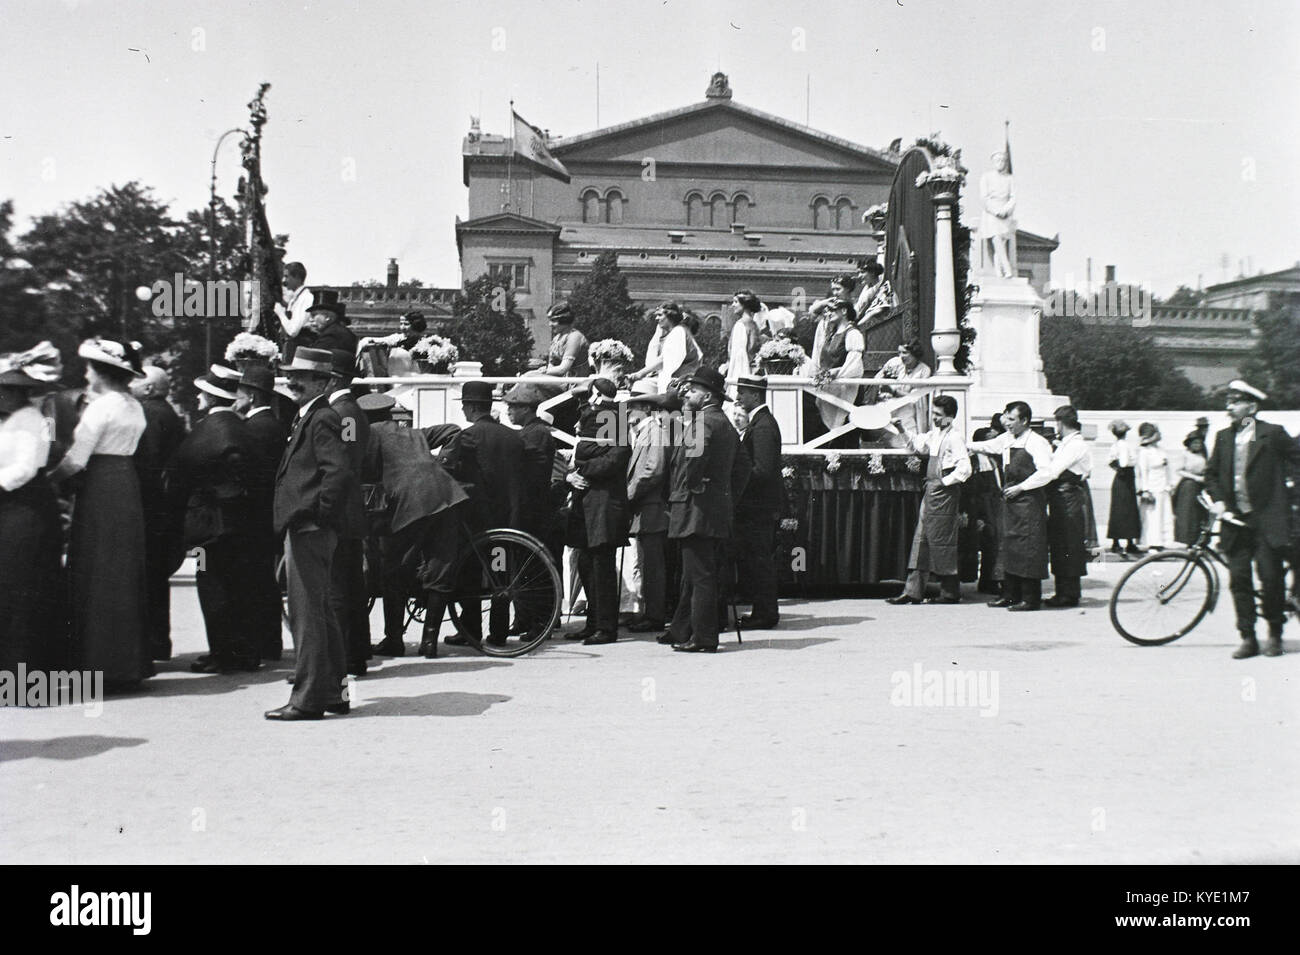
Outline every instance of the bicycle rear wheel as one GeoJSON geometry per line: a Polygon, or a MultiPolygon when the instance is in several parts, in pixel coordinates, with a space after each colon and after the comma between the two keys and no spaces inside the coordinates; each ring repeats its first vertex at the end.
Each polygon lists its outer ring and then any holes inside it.
{"type": "Polygon", "coordinates": [[[559,620],[561,587],[559,572],[545,546],[531,535],[511,529],[494,529],[477,535],[462,553],[456,569],[457,591],[449,606],[451,621],[461,635],[469,639],[474,647],[487,655],[507,657],[521,656],[537,648],[549,637],[559,620]],[[527,629],[516,639],[507,637],[512,613],[515,621],[527,629]]]}
{"type": "Polygon", "coordinates": [[[1216,588],[1214,575],[1201,556],[1185,550],[1160,552],[1146,557],[1129,568],[1116,584],[1109,603],[1110,618],[1117,632],[1132,643],[1145,646],[1166,644],[1189,632],[1201,621],[1211,608],[1216,588]]]}

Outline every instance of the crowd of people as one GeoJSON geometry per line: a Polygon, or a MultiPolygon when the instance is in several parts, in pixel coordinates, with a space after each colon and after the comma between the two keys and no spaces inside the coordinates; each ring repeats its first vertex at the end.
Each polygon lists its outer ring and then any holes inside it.
{"type": "MultiPolygon", "coordinates": [[[[285,337],[197,378],[198,412],[190,429],[168,401],[172,383],[131,344],[93,338],[80,347],[86,387],[60,390],[62,359],[48,343],[0,362],[0,669],[74,666],[103,672],[107,688],[134,687],[171,654],[168,581],[191,553],[209,648],[190,665],[201,674],[252,671],[282,656],[282,591],[296,652],[290,701],[266,717],[302,721],[348,712],[345,678],[364,675],[374,656],[404,656],[408,601],[426,608],[418,653],[435,657],[445,617],[458,590],[457,559],[473,534],[502,525],[532,534],[562,567],[569,553],[586,600],[585,625],[562,635],[592,645],[615,643],[623,632],[652,633],[677,652],[712,654],[725,630],[779,628],[777,529],[784,509],[780,428],[769,407],[759,350],[783,331],[751,292],[739,291],[726,362],[709,368],[674,302],[655,310],[656,334],[640,367],[622,343],[587,343],[565,302],[550,309],[553,342],[539,375],[504,390],[470,379],[459,388],[465,426],[405,427],[394,395],[354,385],[360,346],[335,295],[304,293],[298,268],[281,316],[285,337]],[[382,598],[384,637],[371,645],[369,602],[382,598]],[[563,419],[577,441],[566,453],[553,432],[563,419]],[[733,621],[727,614],[740,600],[753,608],[733,621]],[[493,413],[504,403],[509,425],[493,413]]],[[[925,461],[924,492],[899,605],[961,602],[960,580],[975,578],[960,542],[975,540],[978,583],[992,607],[1017,612],[1077,606],[1097,535],[1088,483],[1092,462],[1073,406],[1056,408],[1054,444],[1033,427],[1031,407],[1017,400],[966,440],[954,396],[909,402],[906,381],[928,376],[919,347],[907,344],[891,362],[892,433],[925,461]],[[1044,600],[1041,582],[1051,576],[1056,591],[1044,600]]],[[[1254,418],[1261,391],[1234,381],[1227,406],[1235,426],[1219,433],[1207,460],[1207,420],[1185,439],[1186,455],[1175,470],[1153,424],[1143,423],[1136,448],[1116,420],[1109,533],[1117,552],[1189,543],[1201,532],[1201,488],[1241,520],[1225,538],[1244,657],[1255,647],[1252,562],[1259,574],[1270,635],[1265,654],[1279,653],[1283,600],[1281,560],[1289,545],[1285,468],[1300,461],[1300,450],[1283,430],[1254,418]]],[[[861,332],[851,316],[880,307],[881,281],[851,304],[852,284],[840,279],[831,297],[813,304],[820,321],[814,359],[824,390],[861,373],[861,332]]],[[[462,612],[450,645],[535,638],[545,622],[526,606],[493,606],[486,622],[462,612]]],[[[425,329],[420,316],[407,316],[389,346],[411,346],[425,329]]]]}

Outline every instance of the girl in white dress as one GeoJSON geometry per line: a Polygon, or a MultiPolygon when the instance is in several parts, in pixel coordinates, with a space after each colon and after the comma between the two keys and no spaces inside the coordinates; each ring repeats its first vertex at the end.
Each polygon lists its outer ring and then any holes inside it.
{"type": "Polygon", "coordinates": [[[1155,425],[1145,421],[1139,427],[1140,448],[1137,455],[1135,476],[1142,522],[1141,547],[1148,549],[1162,549],[1174,544],[1174,525],[1172,503],[1172,493],[1174,485],[1174,473],[1167,453],[1159,445],[1161,436],[1155,425]]]}

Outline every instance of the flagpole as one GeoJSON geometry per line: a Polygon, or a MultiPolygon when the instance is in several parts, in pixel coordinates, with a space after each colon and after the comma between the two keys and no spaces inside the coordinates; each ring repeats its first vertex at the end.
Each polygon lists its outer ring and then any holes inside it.
{"type": "Polygon", "coordinates": [[[507,158],[507,196],[506,205],[503,211],[509,211],[513,203],[513,183],[512,174],[513,156],[516,145],[515,140],[515,119],[513,97],[509,100],[511,116],[509,128],[511,133],[507,158]]]}

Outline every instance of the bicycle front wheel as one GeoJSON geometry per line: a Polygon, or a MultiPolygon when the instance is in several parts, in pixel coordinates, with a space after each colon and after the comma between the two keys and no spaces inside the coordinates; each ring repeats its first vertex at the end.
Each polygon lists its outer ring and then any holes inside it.
{"type": "Polygon", "coordinates": [[[1204,617],[1211,607],[1215,590],[1214,574],[1200,555],[1181,550],[1160,552],[1146,557],[1130,567],[1118,581],[1110,598],[1109,611],[1113,627],[1127,640],[1138,645],[1149,646],[1166,644],[1191,631],[1204,617]]]}

